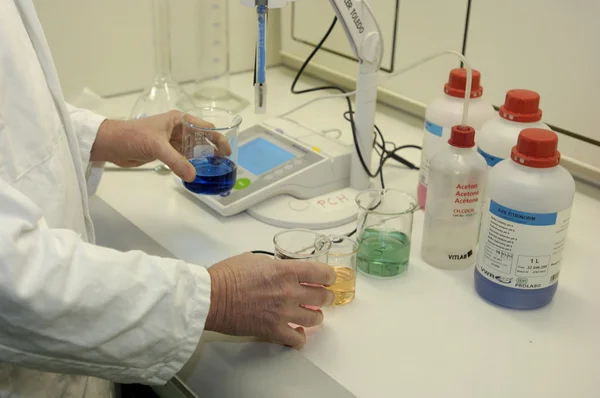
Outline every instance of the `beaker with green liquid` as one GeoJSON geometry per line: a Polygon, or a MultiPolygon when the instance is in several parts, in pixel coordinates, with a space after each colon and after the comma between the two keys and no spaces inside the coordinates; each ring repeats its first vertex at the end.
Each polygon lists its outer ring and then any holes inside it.
{"type": "Polygon", "coordinates": [[[411,239],[413,220],[413,214],[418,207],[417,201],[410,195],[398,190],[392,189],[372,190],[362,191],[356,198],[359,209],[357,231],[360,247],[357,258],[358,271],[370,277],[385,279],[397,277],[407,270],[410,256],[411,239]]]}

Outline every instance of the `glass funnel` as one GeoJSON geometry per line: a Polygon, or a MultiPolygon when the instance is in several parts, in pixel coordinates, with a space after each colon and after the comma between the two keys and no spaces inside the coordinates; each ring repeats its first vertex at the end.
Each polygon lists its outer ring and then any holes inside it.
{"type": "Polygon", "coordinates": [[[178,83],[173,79],[171,71],[170,14],[170,5],[169,0],[152,0],[153,12],[154,45],[155,59],[155,77],[152,86],[139,97],[132,110],[130,115],[131,119],[137,119],[167,112],[174,109],[179,110],[192,109],[195,105],[191,97],[187,95],[178,83]]]}

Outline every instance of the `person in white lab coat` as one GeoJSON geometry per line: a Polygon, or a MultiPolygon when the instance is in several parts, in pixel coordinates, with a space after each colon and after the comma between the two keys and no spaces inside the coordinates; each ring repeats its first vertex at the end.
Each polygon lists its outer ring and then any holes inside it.
{"type": "Polygon", "coordinates": [[[306,339],[302,330],[289,328],[288,323],[310,326],[319,324],[323,317],[321,312],[308,310],[302,305],[323,306],[333,302],[333,294],[324,288],[305,286],[302,282],[326,285],[335,282],[335,273],[324,264],[283,262],[249,254],[230,258],[207,269],[176,260],[154,257],[138,251],[123,253],[93,245],[94,233],[89,215],[86,188],[86,170],[90,161],[110,161],[124,166],[140,164],[157,158],[165,162],[182,178],[191,180],[196,172],[172,146],[180,137],[179,114],[170,113],[136,121],[108,121],[92,113],[65,105],[49,50],[31,0],[0,0],[0,397],[22,398],[45,397],[110,397],[112,392],[111,382],[165,384],[191,356],[204,329],[235,335],[253,336],[300,348],[306,339]]]}

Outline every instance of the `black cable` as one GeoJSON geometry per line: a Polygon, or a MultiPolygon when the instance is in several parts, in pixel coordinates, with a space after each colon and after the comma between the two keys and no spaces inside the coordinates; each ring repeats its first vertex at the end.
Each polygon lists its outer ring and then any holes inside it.
{"type": "MultiPolygon", "coordinates": [[[[416,170],[421,169],[413,163],[402,157],[396,154],[392,151],[388,151],[386,147],[387,142],[384,140],[383,135],[381,131],[377,125],[374,125],[374,129],[381,139],[382,143],[375,141],[375,146],[381,149],[384,154],[390,154],[392,159],[407,166],[409,169],[416,170]]],[[[419,146],[413,145],[411,146],[405,146],[402,148],[412,148],[421,150],[422,148],[419,146]]],[[[350,121],[349,113],[347,110],[344,114],[344,118],[348,121],[350,121]]],[[[380,157],[384,155],[378,151],[380,157]]],[[[382,182],[382,188],[384,185],[382,182]]]]}
{"type": "MultiPolygon", "coordinates": [[[[352,102],[347,95],[345,98],[347,102],[348,110],[343,116],[350,122],[355,149],[362,166],[366,174],[371,178],[380,177],[382,188],[385,188],[383,173],[383,168],[385,164],[389,159],[393,159],[412,169],[420,169],[411,162],[396,154],[401,150],[410,148],[421,149],[421,147],[414,145],[407,145],[396,147],[391,151],[387,151],[386,142],[382,133],[378,126],[374,125],[375,133],[380,137],[381,143],[377,143],[377,136],[375,136],[373,146],[377,150],[378,146],[381,152],[377,151],[380,157],[379,167],[375,173],[372,173],[370,168],[365,161],[358,142],[352,102]]],[[[296,86],[300,78],[311,61],[324,44],[331,34],[337,23],[337,17],[335,17],[327,31],[321,40],[311,52],[300,68],[293,81],[291,88],[292,94],[301,94],[325,90],[334,90],[345,94],[348,92],[342,88],[335,86],[325,86],[317,87],[301,90],[296,90],[296,86]]],[[[350,237],[358,231],[355,229],[346,236],[350,237]]],[[[266,254],[270,252],[255,251],[254,253],[266,254]]]]}
{"type": "MultiPolygon", "coordinates": [[[[325,90],[335,90],[345,94],[348,91],[336,86],[324,86],[301,90],[296,90],[295,87],[307,66],[329,37],[337,23],[337,17],[335,17],[326,33],[304,62],[297,74],[291,86],[291,92],[294,94],[301,94],[325,90]]],[[[346,97],[349,113],[355,149],[365,173],[371,178],[376,178],[380,172],[380,168],[374,175],[371,171],[364,159],[358,143],[356,129],[354,121],[352,103],[349,97],[346,97]]]]}
{"type": "Polygon", "coordinates": [[[274,254],[273,252],[258,250],[253,250],[255,251],[251,251],[251,253],[256,254],[258,254],[270,256],[274,256],[274,254]]]}

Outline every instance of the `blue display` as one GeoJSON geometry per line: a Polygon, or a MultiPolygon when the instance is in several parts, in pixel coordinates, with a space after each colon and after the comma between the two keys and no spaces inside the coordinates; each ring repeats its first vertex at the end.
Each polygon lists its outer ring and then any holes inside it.
{"type": "Polygon", "coordinates": [[[291,153],[271,142],[261,137],[259,137],[239,147],[239,153],[238,164],[251,173],[258,176],[263,174],[281,165],[294,158],[296,156],[291,153]]]}

